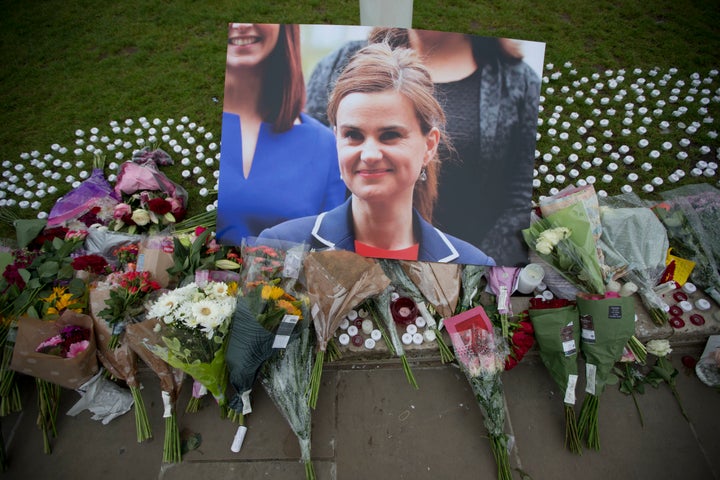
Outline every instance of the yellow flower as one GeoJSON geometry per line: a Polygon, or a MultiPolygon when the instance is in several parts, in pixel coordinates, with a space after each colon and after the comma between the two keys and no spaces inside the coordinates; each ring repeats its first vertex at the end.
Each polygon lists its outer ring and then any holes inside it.
{"type": "MultiPolygon", "coordinates": [[[[74,297],[72,293],[66,293],[66,287],[54,287],[51,295],[42,299],[46,303],[50,304],[47,313],[48,315],[59,314],[70,307],[74,303],[73,298],[74,297]]],[[[83,309],[77,308],[71,310],[81,313],[83,309]]]]}
{"type": "Polygon", "coordinates": [[[262,287],[261,298],[265,300],[276,300],[283,296],[284,292],[285,293],[283,289],[279,287],[271,285],[266,285],[262,287]]]}
{"type": "Polygon", "coordinates": [[[231,296],[235,296],[237,295],[238,287],[238,283],[233,281],[228,283],[228,295],[231,296]]]}
{"type": "Polygon", "coordinates": [[[297,308],[292,302],[285,300],[281,299],[278,300],[276,305],[280,308],[286,310],[287,314],[301,316],[301,312],[299,308],[297,308]]]}

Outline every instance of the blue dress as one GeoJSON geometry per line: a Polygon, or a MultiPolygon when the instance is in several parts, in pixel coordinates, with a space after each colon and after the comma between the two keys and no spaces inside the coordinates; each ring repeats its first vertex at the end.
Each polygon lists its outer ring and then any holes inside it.
{"type": "Polygon", "coordinates": [[[346,187],[340,176],[335,139],[330,129],[305,114],[300,115],[301,123],[282,133],[273,132],[271,124],[262,122],[251,169],[248,178],[244,177],[243,166],[240,117],[235,114],[223,112],[222,128],[217,227],[217,237],[222,244],[241,245],[243,238],[257,235],[263,230],[290,219],[312,215],[331,209],[343,203],[346,196],[346,187]]]}

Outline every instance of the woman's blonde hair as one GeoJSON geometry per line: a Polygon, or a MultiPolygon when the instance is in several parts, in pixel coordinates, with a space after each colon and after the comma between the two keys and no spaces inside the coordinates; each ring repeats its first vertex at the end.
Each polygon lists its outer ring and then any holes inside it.
{"type": "MultiPolygon", "coordinates": [[[[447,144],[448,140],[445,135],[445,115],[441,106],[434,96],[434,86],[429,73],[413,50],[405,48],[393,48],[386,42],[368,45],[356,53],[338,79],[329,97],[327,113],[330,125],[336,125],[336,116],[340,100],[352,93],[375,93],[389,91],[395,91],[403,95],[412,102],[422,132],[425,136],[434,128],[438,128],[442,140],[447,144]]],[[[433,210],[437,197],[439,160],[437,152],[426,168],[426,179],[416,183],[413,199],[414,206],[427,221],[431,223],[433,210]]]]}

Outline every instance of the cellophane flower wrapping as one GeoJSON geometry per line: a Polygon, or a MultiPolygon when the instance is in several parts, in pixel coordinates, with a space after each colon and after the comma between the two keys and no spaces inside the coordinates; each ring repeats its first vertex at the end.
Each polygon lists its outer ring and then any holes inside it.
{"type": "Polygon", "coordinates": [[[631,205],[639,204],[640,200],[634,201],[632,196],[626,194],[622,196],[605,199],[601,208],[602,236],[599,243],[604,255],[605,263],[610,266],[625,267],[626,271],[624,278],[639,286],[638,293],[656,324],[662,325],[667,322],[667,306],[660,296],[653,290],[663,275],[669,244],[666,229],[651,210],[646,207],[631,205]]]}
{"type": "Polygon", "coordinates": [[[541,359],[551,376],[560,389],[565,407],[566,424],[565,433],[565,444],[573,453],[581,453],[581,448],[575,414],[573,408],[576,402],[576,386],[578,378],[578,360],[581,331],[576,303],[563,299],[544,300],[540,298],[530,299],[529,316],[531,320],[541,359]]]}
{"type": "Polygon", "coordinates": [[[209,282],[201,286],[193,282],[185,286],[164,293],[148,308],[148,317],[162,319],[158,324],[162,343],[147,345],[152,352],[173,367],[180,369],[207,388],[222,408],[226,405],[225,392],[227,381],[225,355],[231,318],[235,308],[237,286],[218,282],[209,282]]]}
{"type": "Polygon", "coordinates": [[[94,168],[90,176],[78,186],[57,200],[53,206],[48,216],[47,223],[48,227],[66,226],[94,209],[97,209],[96,217],[106,223],[111,219],[114,207],[120,200],[120,196],[116,194],[104,175],[101,168],[94,168]]]}
{"type": "Polygon", "coordinates": [[[702,288],[720,306],[720,273],[718,269],[720,258],[720,193],[717,188],[706,184],[689,185],[668,191],[661,195],[667,200],[653,209],[667,229],[670,244],[675,255],[696,262],[689,279],[702,288]]]}
{"type": "Polygon", "coordinates": [[[245,415],[252,412],[250,394],[260,367],[274,354],[273,344],[278,326],[286,315],[297,315],[301,313],[295,292],[306,247],[301,245],[255,243],[251,240],[241,247],[243,268],[241,286],[232,322],[226,357],[230,381],[236,392],[228,405],[235,413],[245,415]]]}
{"type": "Polygon", "coordinates": [[[532,223],[530,227],[522,232],[527,244],[536,254],[569,282],[582,292],[597,294],[605,294],[605,281],[599,258],[592,224],[582,204],[574,203],[532,223]]]}
{"type": "Polygon", "coordinates": [[[283,354],[272,357],[261,369],[260,381],[268,394],[289,424],[298,439],[301,453],[301,458],[306,468],[306,476],[308,480],[315,478],[314,470],[311,459],[311,408],[304,397],[310,386],[313,362],[314,341],[308,319],[298,324],[299,333],[295,339],[291,340],[283,354]]]}
{"type": "Polygon", "coordinates": [[[389,286],[390,280],[384,273],[381,266],[375,261],[346,250],[327,250],[308,253],[303,263],[307,292],[310,304],[310,310],[316,336],[317,352],[314,366],[312,387],[309,393],[309,401],[313,409],[316,404],[324,356],[330,341],[344,316],[353,308],[369,298],[380,293],[389,286]]]}
{"type": "Polygon", "coordinates": [[[489,319],[481,307],[475,308],[445,320],[445,324],[454,348],[456,357],[473,391],[484,418],[484,424],[491,439],[491,444],[497,465],[499,479],[511,479],[512,475],[510,470],[508,453],[510,437],[504,432],[505,424],[505,401],[501,378],[508,347],[499,332],[495,332],[489,319]]]}

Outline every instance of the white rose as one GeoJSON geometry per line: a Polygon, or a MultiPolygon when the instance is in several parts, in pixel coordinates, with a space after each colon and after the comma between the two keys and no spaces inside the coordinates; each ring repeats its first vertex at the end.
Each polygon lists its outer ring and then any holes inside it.
{"type": "Polygon", "coordinates": [[[139,226],[143,226],[147,225],[150,221],[150,215],[146,210],[142,209],[137,209],[133,211],[131,217],[132,221],[139,226]]]}
{"type": "Polygon", "coordinates": [[[554,245],[547,241],[542,238],[540,238],[536,243],[535,248],[537,252],[544,255],[548,255],[552,252],[553,248],[554,245]]]}
{"type": "Polygon", "coordinates": [[[669,341],[664,339],[654,339],[656,340],[651,340],[646,344],[646,348],[649,353],[658,357],[663,357],[667,355],[672,352],[669,341]]]}

